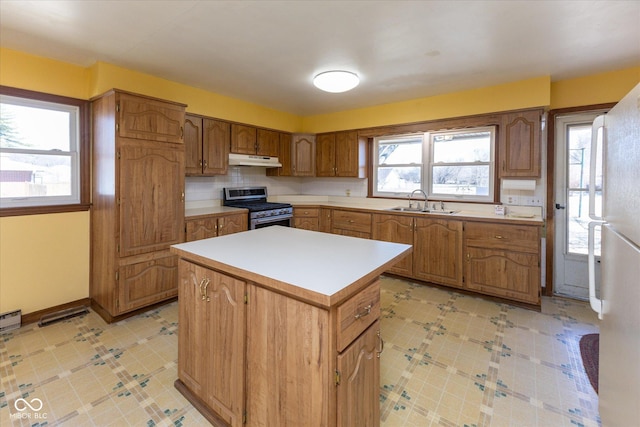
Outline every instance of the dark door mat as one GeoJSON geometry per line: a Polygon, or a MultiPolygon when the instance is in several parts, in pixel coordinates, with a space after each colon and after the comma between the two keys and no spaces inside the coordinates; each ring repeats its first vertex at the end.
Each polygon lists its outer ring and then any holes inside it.
{"type": "Polygon", "coordinates": [[[599,334],[587,334],[582,337],[579,342],[580,352],[585,370],[592,386],[598,394],[598,383],[599,361],[599,334]]]}

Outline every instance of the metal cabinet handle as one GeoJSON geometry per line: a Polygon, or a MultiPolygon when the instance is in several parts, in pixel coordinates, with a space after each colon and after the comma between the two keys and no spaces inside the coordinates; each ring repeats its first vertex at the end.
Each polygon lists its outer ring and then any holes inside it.
{"type": "Polygon", "coordinates": [[[366,316],[370,314],[371,313],[372,305],[373,304],[369,304],[369,305],[363,308],[363,310],[355,314],[355,316],[354,316],[356,320],[366,316]]]}
{"type": "Polygon", "coordinates": [[[502,239],[505,238],[501,235],[495,235],[494,238],[498,239],[502,239]]]}
{"type": "Polygon", "coordinates": [[[377,358],[380,358],[380,356],[384,350],[384,341],[381,337],[381,335],[380,331],[377,331],[377,335],[379,342],[379,350],[377,353],[377,358]]]}
{"type": "Polygon", "coordinates": [[[207,288],[211,280],[207,278],[203,278],[199,284],[201,300],[204,301],[210,301],[210,299],[207,295],[207,288]]]}

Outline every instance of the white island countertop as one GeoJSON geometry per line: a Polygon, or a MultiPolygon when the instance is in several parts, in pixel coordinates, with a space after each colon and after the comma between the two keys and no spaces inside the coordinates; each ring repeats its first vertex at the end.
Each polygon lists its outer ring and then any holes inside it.
{"type": "Polygon", "coordinates": [[[278,226],[263,228],[175,245],[170,249],[183,258],[240,278],[254,282],[260,285],[317,305],[329,307],[341,301],[356,289],[367,284],[402,258],[411,252],[411,245],[364,239],[278,226]]]}

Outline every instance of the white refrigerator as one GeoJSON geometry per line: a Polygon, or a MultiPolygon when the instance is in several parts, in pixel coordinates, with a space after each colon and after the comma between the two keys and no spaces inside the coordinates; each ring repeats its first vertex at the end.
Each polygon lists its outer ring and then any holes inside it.
{"type": "Polygon", "coordinates": [[[640,424],[640,83],[605,115],[598,117],[594,123],[592,143],[592,168],[596,167],[594,160],[597,147],[602,149],[602,217],[597,216],[594,208],[596,171],[592,169],[590,187],[590,211],[593,221],[589,228],[590,304],[600,317],[599,380],[599,410],[603,427],[636,426],[640,424]],[[593,231],[596,225],[601,225],[601,282],[599,295],[596,295],[594,280],[593,231]]]}

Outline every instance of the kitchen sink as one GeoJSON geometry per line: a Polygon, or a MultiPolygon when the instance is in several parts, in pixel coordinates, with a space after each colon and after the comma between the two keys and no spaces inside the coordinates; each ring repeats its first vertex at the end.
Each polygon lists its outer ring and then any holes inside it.
{"type": "Polygon", "coordinates": [[[440,210],[420,209],[411,207],[411,208],[407,207],[399,206],[398,207],[388,208],[387,211],[408,212],[425,213],[448,215],[454,214],[460,212],[455,210],[440,210]]]}

